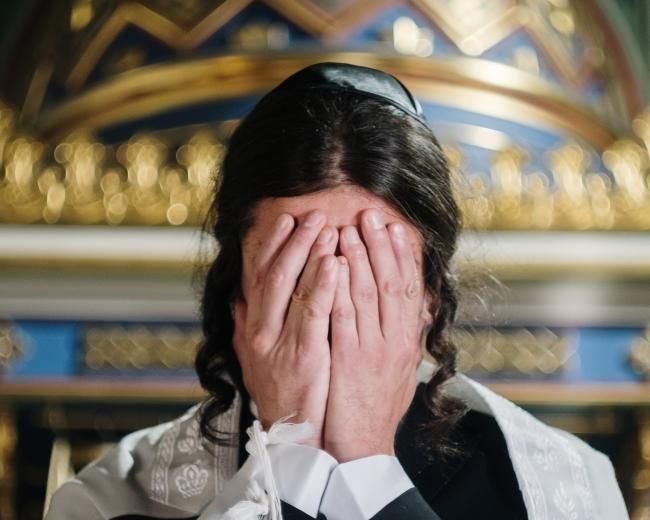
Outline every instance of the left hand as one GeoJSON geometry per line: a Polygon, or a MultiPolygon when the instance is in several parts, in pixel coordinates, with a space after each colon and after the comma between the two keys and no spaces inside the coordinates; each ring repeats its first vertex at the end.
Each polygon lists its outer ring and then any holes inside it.
{"type": "Polygon", "coordinates": [[[424,328],[428,320],[423,308],[424,296],[423,277],[414,256],[403,223],[394,223],[386,226],[377,210],[369,209],[362,216],[363,242],[355,226],[347,226],[341,232],[338,282],[331,317],[331,373],[324,434],[324,448],[341,463],[376,454],[394,455],[394,440],[398,425],[413,399],[416,386],[416,369],[422,358],[421,341],[424,328]]]}

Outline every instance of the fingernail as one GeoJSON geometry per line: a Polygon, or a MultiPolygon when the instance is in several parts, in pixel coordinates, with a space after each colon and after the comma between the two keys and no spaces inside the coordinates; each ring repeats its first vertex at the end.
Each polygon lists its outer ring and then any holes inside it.
{"type": "Polygon", "coordinates": [[[344,236],[346,240],[349,244],[355,244],[360,242],[359,236],[355,228],[353,227],[348,227],[344,228],[344,236]]]}
{"type": "Polygon", "coordinates": [[[381,229],[383,226],[378,213],[376,210],[370,210],[366,212],[366,219],[371,228],[377,230],[381,229]]]}
{"type": "Polygon", "coordinates": [[[314,227],[320,223],[322,219],[322,214],[319,212],[314,212],[310,213],[305,221],[305,225],[308,227],[314,227]]]}
{"type": "Polygon", "coordinates": [[[325,244],[329,242],[331,240],[332,236],[332,232],[331,228],[327,227],[321,231],[317,240],[318,244],[325,244]]]}

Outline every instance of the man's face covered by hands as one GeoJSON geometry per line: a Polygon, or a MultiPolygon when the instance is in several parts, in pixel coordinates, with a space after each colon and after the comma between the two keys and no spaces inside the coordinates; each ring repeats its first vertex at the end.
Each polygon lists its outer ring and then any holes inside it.
{"type": "Polygon", "coordinates": [[[262,424],[266,428],[279,419],[295,413],[292,422],[311,421],[317,433],[306,443],[327,450],[341,462],[375,454],[392,454],[396,427],[412,400],[416,382],[416,368],[422,357],[421,343],[426,326],[432,324],[431,300],[426,293],[422,273],[422,244],[418,232],[407,220],[381,199],[358,187],[341,186],[302,196],[264,199],[258,204],[254,224],[243,240],[242,299],[235,303],[233,344],[241,365],[245,386],[256,404],[262,424]]]}
{"type": "MultiPolygon", "coordinates": [[[[380,198],[357,186],[342,186],[332,189],[305,195],[262,200],[257,208],[255,223],[248,232],[242,244],[243,267],[242,288],[245,298],[249,293],[249,289],[252,278],[252,262],[263,243],[267,240],[275,222],[283,212],[292,216],[301,223],[312,210],[319,210],[325,215],[326,225],[336,228],[340,232],[344,226],[353,226],[360,229],[362,211],[371,208],[377,209],[384,224],[399,222],[405,226],[408,235],[408,239],[417,263],[421,267],[422,247],[421,240],[417,231],[410,222],[380,198]]],[[[340,254],[340,247],[337,246],[336,254],[340,254]]]]}

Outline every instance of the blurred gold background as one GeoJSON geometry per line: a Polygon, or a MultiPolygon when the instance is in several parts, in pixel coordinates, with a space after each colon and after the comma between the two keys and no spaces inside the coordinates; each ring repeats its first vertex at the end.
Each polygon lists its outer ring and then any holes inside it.
{"type": "Polygon", "coordinates": [[[40,519],[48,490],[125,433],[172,417],[203,396],[192,374],[193,354],[201,338],[196,307],[200,270],[214,253],[214,244],[198,232],[232,129],[263,94],[293,72],[315,61],[342,61],[380,68],[399,77],[417,96],[452,165],[466,228],[454,264],[464,286],[459,321],[454,333],[459,348],[458,367],[550,423],[576,433],[612,458],[633,520],[650,518],[650,4],[642,0],[243,0],[31,1],[0,3],[0,320],[0,519],[40,519]]]}

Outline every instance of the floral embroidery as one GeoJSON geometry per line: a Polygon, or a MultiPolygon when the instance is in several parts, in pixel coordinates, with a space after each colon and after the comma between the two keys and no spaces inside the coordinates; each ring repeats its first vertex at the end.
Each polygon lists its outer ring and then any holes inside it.
{"type": "Polygon", "coordinates": [[[533,458],[536,463],[546,471],[556,471],[558,467],[557,455],[550,437],[544,436],[539,439],[539,443],[534,452],[533,458]]]}
{"type": "Polygon", "coordinates": [[[179,474],[176,476],[175,481],[176,487],[183,497],[186,498],[199,495],[203,492],[208,481],[209,475],[208,470],[202,467],[205,461],[199,460],[192,464],[185,464],[178,469],[179,474]]]}
{"type": "Polygon", "coordinates": [[[553,501],[564,518],[571,520],[578,520],[578,514],[575,508],[575,502],[562,483],[555,489],[553,495],[553,501]]]}
{"type": "Polygon", "coordinates": [[[537,420],[529,413],[475,381],[465,378],[490,407],[493,415],[499,423],[510,452],[514,469],[521,487],[525,504],[532,520],[555,520],[561,518],[572,520],[598,519],[599,515],[594,507],[595,500],[583,457],[565,432],[561,432],[537,420]]]}
{"type": "Polygon", "coordinates": [[[588,475],[584,460],[573,445],[560,433],[551,429],[555,438],[557,438],[558,442],[562,447],[567,456],[575,486],[576,495],[580,498],[586,518],[597,518],[598,516],[594,507],[594,498],[591,489],[588,475]]]}
{"type": "MultiPolygon", "coordinates": [[[[215,445],[210,453],[202,445],[199,426],[198,406],[195,406],[178,419],[172,422],[157,442],[157,448],[151,471],[150,498],[155,501],[167,505],[183,508],[193,503],[189,500],[204,495],[204,490],[212,479],[216,494],[221,490],[224,481],[236,472],[238,463],[238,442],[233,446],[215,445]]],[[[232,431],[238,424],[241,399],[238,394],[230,409],[216,418],[216,428],[220,431],[232,431]]],[[[197,499],[203,506],[204,500],[197,499]]]]}

